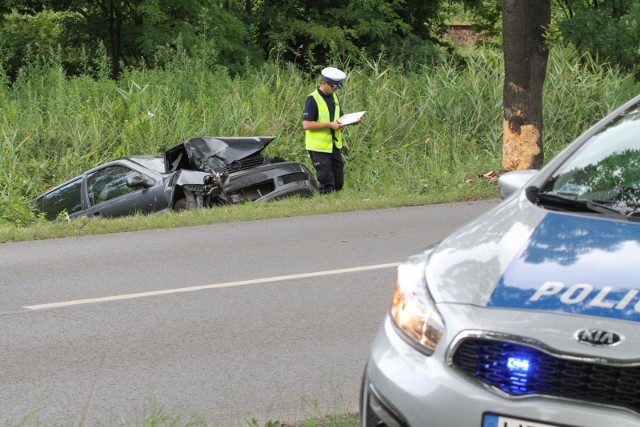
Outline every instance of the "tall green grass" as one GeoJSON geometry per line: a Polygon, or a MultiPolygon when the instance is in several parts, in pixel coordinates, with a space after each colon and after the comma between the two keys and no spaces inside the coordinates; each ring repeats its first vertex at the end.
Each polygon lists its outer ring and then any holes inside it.
{"type": "MultiPolygon", "coordinates": [[[[41,192],[109,159],[132,154],[158,154],[187,138],[206,135],[236,136],[277,135],[266,154],[310,164],[304,146],[301,115],[305,98],[318,85],[318,76],[305,74],[290,64],[274,62],[235,78],[222,69],[210,68],[206,62],[179,56],[164,69],[128,69],[118,83],[108,79],[103,71],[94,76],[66,77],[58,60],[32,60],[13,84],[0,78],[0,223],[28,224],[36,220],[28,202],[41,192]]],[[[346,192],[365,197],[384,193],[425,195],[434,192],[446,192],[471,181],[484,171],[501,168],[503,63],[500,51],[472,49],[462,53],[467,65],[454,60],[413,73],[381,68],[375,60],[355,68],[347,67],[348,81],[339,94],[344,112],[367,110],[362,124],[345,129],[346,192]]],[[[567,50],[554,50],[550,58],[544,101],[545,120],[544,139],[547,159],[605,114],[640,91],[637,83],[612,69],[602,69],[567,50]]]]}

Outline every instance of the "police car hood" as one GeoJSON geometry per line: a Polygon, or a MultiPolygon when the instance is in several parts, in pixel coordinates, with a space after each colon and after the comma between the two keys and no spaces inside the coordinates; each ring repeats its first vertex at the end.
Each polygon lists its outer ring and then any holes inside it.
{"type": "Polygon", "coordinates": [[[426,280],[435,303],[459,303],[491,308],[518,309],[595,316],[640,321],[640,279],[637,273],[640,256],[640,224],[572,213],[553,212],[535,205],[522,195],[507,200],[450,236],[434,249],[426,268],[426,280]]]}

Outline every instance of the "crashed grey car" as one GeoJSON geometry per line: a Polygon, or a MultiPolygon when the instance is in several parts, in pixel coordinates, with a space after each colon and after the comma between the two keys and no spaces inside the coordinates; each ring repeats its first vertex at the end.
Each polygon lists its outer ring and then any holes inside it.
{"type": "Polygon", "coordinates": [[[271,136],[256,137],[198,137],[187,140],[167,150],[163,156],[133,156],[120,158],[99,166],[47,191],[33,200],[34,207],[50,220],[65,216],[114,217],[142,213],[162,212],[169,209],[178,210],[202,208],[225,204],[235,204],[247,201],[268,201],[293,196],[309,197],[318,193],[318,186],[314,176],[303,164],[265,156],[261,152],[276,138],[271,136]]]}

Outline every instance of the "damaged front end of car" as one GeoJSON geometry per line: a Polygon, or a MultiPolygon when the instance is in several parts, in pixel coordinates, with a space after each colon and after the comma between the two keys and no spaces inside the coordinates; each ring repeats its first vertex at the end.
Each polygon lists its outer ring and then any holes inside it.
{"type": "Polygon", "coordinates": [[[175,173],[168,188],[173,190],[171,206],[176,210],[194,209],[229,203],[232,203],[226,196],[223,189],[228,178],[228,174],[224,173],[206,173],[198,171],[186,170],[180,170],[175,173]]]}
{"type": "Polygon", "coordinates": [[[165,167],[168,172],[175,172],[171,185],[173,189],[173,208],[177,210],[201,208],[224,204],[235,204],[247,201],[258,201],[275,200],[291,196],[310,197],[318,193],[318,185],[313,175],[304,165],[279,158],[272,158],[262,155],[262,151],[276,138],[268,135],[268,137],[198,137],[187,140],[165,151],[165,167]]]}

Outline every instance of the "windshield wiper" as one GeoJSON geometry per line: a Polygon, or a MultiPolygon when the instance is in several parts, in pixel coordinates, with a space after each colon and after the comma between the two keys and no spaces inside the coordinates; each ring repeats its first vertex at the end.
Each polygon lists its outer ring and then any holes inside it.
{"type": "Polygon", "coordinates": [[[611,216],[618,216],[627,217],[626,213],[617,209],[608,206],[591,200],[569,198],[550,193],[538,193],[536,197],[536,203],[540,205],[566,211],[577,212],[591,212],[611,216]]]}

